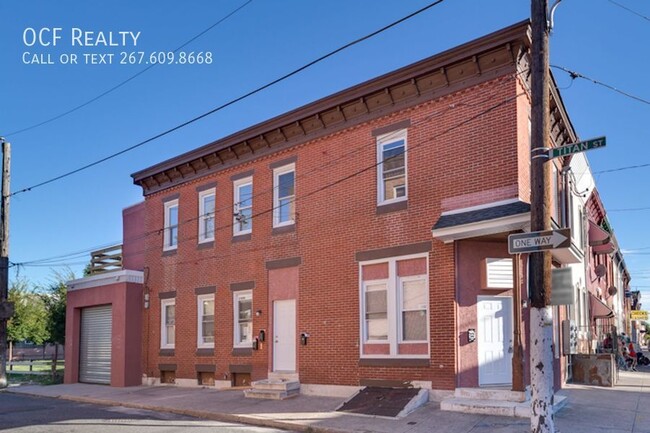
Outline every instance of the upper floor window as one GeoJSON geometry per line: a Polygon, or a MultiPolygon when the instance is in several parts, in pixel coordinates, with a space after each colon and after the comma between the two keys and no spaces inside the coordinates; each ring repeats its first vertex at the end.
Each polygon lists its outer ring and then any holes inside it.
{"type": "Polygon", "coordinates": [[[214,241],[215,219],[215,190],[213,187],[212,189],[206,190],[199,193],[199,231],[198,235],[199,243],[203,242],[214,241]]]}
{"type": "Polygon", "coordinates": [[[253,189],[253,181],[251,176],[234,182],[234,217],[233,224],[234,230],[234,235],[238,235],[251,233],[252,229],[252,219],[253,189]]]}
{"type": "Polygon", "coordinates": [[[175,346],[175,299],[165,299],[161,301],[161,348],[168,349],[173,349],[175,346]]]}
{"type": "Polygon", "coordinates": [[[233,293],[234,319],[234,347],[251,347],[252,343],[252,291],[239,291],[233,293]]]}
{"type": "Polygon", "coordinates": [[[407,141],[407,131],[405,129],[392,132],[377,137],[378,179],[378,203],[381,204],[397,201],[406,200],[407,196],[407,165],[406,161],[407,141]]]}
{"type": "Polygon", "coordinates": [[[197,333],[198,337],[197,346],[201,348],[210,348],[214,347],[214,294],[210,294],[206,295],[197,296],[197,319],[198,331],[197,333]]]}
{"type": "Polygon", "coordinates": [[[274,217],[273,226],[275,227],[294,224],[295,220],[295,164],[291,164],[274,170],[274,193],[273,197],[274,217]]]}
{"type": "Polygon", "coordinates": [[[178,199],[164,202],[164,234],[163,238],[164,244],[164,250],[176,249],[178,245],[178,199]]]}

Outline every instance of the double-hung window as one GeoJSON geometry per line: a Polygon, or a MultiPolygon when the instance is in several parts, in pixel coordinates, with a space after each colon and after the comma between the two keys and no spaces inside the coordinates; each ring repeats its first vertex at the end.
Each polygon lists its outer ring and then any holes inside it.
{"type": "Polygon", "coordinates": [[[234,207],[233,211],[234,215],[233,224],[233,234],[236,236],[251,233],[252,229],[252,225],[253,185],[253,181],[251,176],[234,182],[234,207]]]}
{"type": "Polygon", "coordinates": [[[171,200],[164,203],[164,233],[163,238],[164,245],[163,250],[170,250],[178,248],[178,223],[179,219],[178,210],[179,208],[178,203],[178,199],[171,200]]]}
{"type": "Polygon", "coordinates": [[[245,348],[251,347],[252,343],[252,321],[253,317],[252,302],[252,291],[238,291],[233,293],[234,325],[234,347],[245,348]]]}
{"type": "Polygon", "coordinates": [[[295,164],[289,164],[289,165],[275,169],[274,172],[273,216],[274,214],[273,226],[277,227],[294,224],[295,220],[295,164]]]}
{"type": "Polygon", "coordinates": [[[197,319],[198,331],[197,333],[198,337],[197,346],[200,348],[214,348],[214,294],[208,294],[206,295],[201,295],[197,297],[197,319]]]}
{"type": "Polygon", "coordinates": [[[378,195],[377,200],[378,204],[384,204],[399,201],[407,200],[407,160],[406,156],[407,148],[407,131],[404,129],[385,134],[377,137],[377,173],[378,195]]]}
{"type": "Polygon", "coordinates": [[[175,299],[165,299],[161,301],[161,349],[173,349],[175,346],[175,299]]]}
{"type": "Polygon", "coordinates": [[[215,236],[215,189],[213,188],[199,192],[199,225],[198,238],[200,243],[213,241],[215,236]]]}
{"type": "Polygon", "coordinates": [[[429,296],[427,255],[415,255],[360,263],[360,277],[361,287],[360,291],[361,323],[361,357],[389,357],[422,358],[429,356],[429,296]]]}

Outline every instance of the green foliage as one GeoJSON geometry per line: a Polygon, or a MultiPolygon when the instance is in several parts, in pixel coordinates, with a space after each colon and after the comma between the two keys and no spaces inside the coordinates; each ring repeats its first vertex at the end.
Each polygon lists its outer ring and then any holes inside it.
{"type": "Polygon", "coordinates": [[[9,301],[14,302],[14,315],[8,322],[7,326],[8,340],[13,342],[24,341],[29,341],[39,345],[51,339],[48,324],[48,316],[46,306],[41,296],[29,289],[29,283],[25,280],[14,281],[9,290],[9,301]]]}
{"type": "Polygon", "coordinates": [[[65,344],[65,338],[66,302],[66,296],[67,290],[66,281],[74,279],[74,276],[56,274],[56,279],[47,287],[46,292],[41,295],[47,310],[47,327],[49,334],[48,341],[54,344],[65,344]]]}

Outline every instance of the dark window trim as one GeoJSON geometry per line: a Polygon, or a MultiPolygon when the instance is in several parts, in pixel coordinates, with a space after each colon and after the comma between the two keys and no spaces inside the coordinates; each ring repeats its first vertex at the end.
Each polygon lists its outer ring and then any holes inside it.
{"type": "Polygon", "coordinates": [[[404,210],[408,209],[408,200],[403,200],[396,202],[387,204],[383,204],[377,205],[376,211],[376,215],[380,215],[397,211],[404,210]]]}
{"type": "Polygon", "coordinates": [[[195,288],[195,295],[199,295],[212,294],[216,292],[216,286],[207,286],[203,287],[195,288]]]}
{"type": "Polygon", "coordinates": [[[174,290],[175,291],[171,291],[159,292],[158,295],[159,299],[171,299],[176,297],[176,291],[174,290]]]}
{"type": "Polygon", "coordinates": [[[243,365],[239,364],[231,364],[229,365],[229,369],[228,371],[232,373],[252,373],[252,365],[248,364],[243,365]]]}
{"type": "Polygon", "coordinates": [[[196,372],[205,373],[214,373],[216,370],[216,365],[212,364],[195,364],[195,370],[196,372]]]}
{"type": "Polygon", "coordinates": [[[278,168],[298,162],[297,161],[297,157],[298,156],[294,155],[287,158],[269,164],[269,168],[274,170],[274,169],[278,168]]]}
{"type": "Polygon", "coordinates": [[[197,248],[197,250],[210,249],[214,248],[214,241],[206,241],[208,242],[204,242],[198,243],[197,248]]]}
{"type": "Polygon", "coordinates": [[[388,258],[396,257],[421,253],[430,252],[432,248],[432,240],[418,243],[393,247],[357,252],[355,255],[355,260],[359,262],[388,258]]]}
{"type": "Polygon", "coordinates": [[[177,367],[177,364],[158,364],[158,366],[159,370],[164,371],[176,371],[177,367]]]}
{"type": "Polygon", "coordinates": [[[170,357],[175,355],[174,349],[160,349],[159,354],[159,356],[163,356],[167,357],[168,356],[170,357]]]}
{"type": "Polygon", "coordinates": [[[177,254],[178,247],[175,248],[163,251],[161,256],[164,257],[173,256],[177,254]]]}
{"type": "Polygon", "coordinates": [[[267,270],[286,268],[298,266],[302,264],[302,260],[301,257],[294,257],[292,258],[281,259],[275,260],[267,261],[265,265],[267,270]]]}
{"type": "MultiPolygon", "coordinates": [[[[199,193],[215,188],[216,190],[217,182],[215,181],[213,182],[212,182],[199,186],[196,187],[196,192],[199,193]]],[[[216,196],[216,192],[215,190],[215,194],[216,196]]]]}
{"type": "Polygon", "coordinates": [[[359,360],[359,366],[386,367],[430,367],[430,358],[423,359],[403,358],[377,359],[373,359],[363,358],[359,360]]]}
{"type": "Polygon", "coordinates": [[[279,227],[276,227],[272,228],[272,235],[276,235],[281,234],[294,232],[296,231],[295,224],[294,222],[293,224],[279,227]]]}
{"type": "Polygon", "coordinates": [[[249,177],[252,177],[254,174],[254,169],[250,170],[233,175],[230,178],[232,182],[239,180],[249,177]]]}
{"type": "Polygon", "coordinates": [[[360,386],[372,387],[393,388],[413,388],[413,385],[411,381],[390,380],[380,379],[360,379],[360,386]]]}
{"type": "Polygon", "coordinates": [[[232,356],[238,357],[251,356],[252,356],[252,348],[233,348],[232,352],[232,356]]]}
{"type": "Polygon", "coordinates": [[[234,243],[246,241],[250,241],[252,238],[252,233],[246,233],[248,234],[235,235],[232,237],[231,242],[234,243]]]}
{"type": "Polygon", "coordinates": [[[234,292],[235,291],[251,290],[255,288],[255,281],[246,281],[244,282],[231,283],[230,286],[230,290],[234,292]]]}
{"type": "Polygon", "coordinates": [[[197,349],[195,355],[201,357],[210,356],[214,356],[214,349],[212,348],[205,348],[201,349],[197,349]]]}
{"type": "Polygon", "coordinates": [[[383,135],[388,133],[407,128],[411,126],[411,119],[405,119],[405,120],[381,127],[372,130],[372,136],[375,137],[383,135]]]}
{"type": "Polygon", "coordinates": [[[175,193],[161,198],[162,203],[166,203],[171,201],[176,200],[180,198],[180,193],[175,193]]]}

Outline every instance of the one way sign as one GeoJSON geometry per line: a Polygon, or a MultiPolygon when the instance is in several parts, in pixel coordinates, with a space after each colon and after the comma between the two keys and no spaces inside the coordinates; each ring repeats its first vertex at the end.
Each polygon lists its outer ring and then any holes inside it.
{"type": "Polygon", "coordinates": [[[568,248],[571,243],[571,233],[569,227],[557,230],[553,230],[516,234],[509,235],[508,240],[508,250],[510,254],[524,253],[563,248],[568,248]]]}

